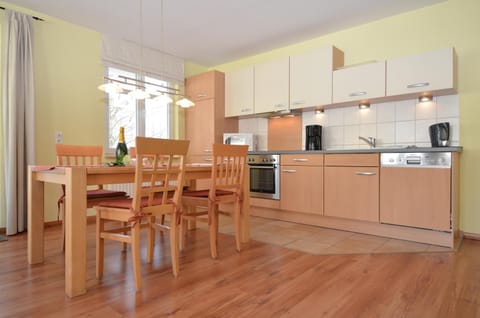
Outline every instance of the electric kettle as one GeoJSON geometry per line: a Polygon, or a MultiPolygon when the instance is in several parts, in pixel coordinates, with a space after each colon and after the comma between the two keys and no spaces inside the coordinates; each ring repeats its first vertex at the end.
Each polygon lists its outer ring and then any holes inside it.
{"type": "Polygon", "coordinates": [[[445,122],[441,123],[438,123],[430,126],[429,129],[429,133],[432,147],[447,147],[449,144],[450,131],[449,122],[445,122]]]}

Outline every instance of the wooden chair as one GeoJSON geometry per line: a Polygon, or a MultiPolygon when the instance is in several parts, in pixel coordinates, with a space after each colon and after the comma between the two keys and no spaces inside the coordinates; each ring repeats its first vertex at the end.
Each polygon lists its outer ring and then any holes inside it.
{"type": "MultiPolygon", "coordinates": [[[[58,166],[98,166],[102,164],[103,146],[77,145],[56,144],[56,160],[58,166]]],[[[100,185],[94,189],[87,189],[87,207],[89,208],[93,207],[96,203],[110,199],[118,199],[127,197],[126,192],[122,191],[104,189],[102,185],[100,185]]],[[[62,194],[57,202],[58,212],[57,218],[62,220],[62,229],[63,239],[62,250],[64,250],[65,240],[65,231],[63,221],[65,213],[64,212],[65,207],[64,203],[65,197],[65,186],[62,184],[62,194]]]]}
{"type": "Polygon", "coordinates": [[[97,212],[96,244],[97,248],[96,265],[96,274],[98,279],[102,279],[104,266],[104,240],[107,239],[132,244],[132,260],[136,289],[140,290],[142,285],[140,270],[140,226],[142,220],[146,220],[148,227],[147,262],[152,263],[153,254],[155,230],[170,232],[170,247],[173,275],[177,276],[179,271],[178,238],[185,160],[190,141],[184,140],[174,140],[136,137],[136,148],[137,156],[133,199],[126,199],[102,202],[95,207],[97,212]],[[106,230],[104,224],[106,220],[110,220],[131,223],[129,226],[106,230]],[[156,224],[156,217],[164,215],[170,215],[170,225],[156,224]],[[151,165],[142,165],[143,158],[150,158],[151,165]]]}
{"type": "Polygon", "coordinates": [[[212,258],[217,258],[218,213],[227,214],[234,217],[236,248],[240,252],[240,233],[241,229],[240,222],[240,218],[242,211],[242,204],[244,173],[248,150],[248,146],[244,145],[235,145],[213,144],[213,163],[210,189],[197,191],[184,191],[182,199],[182,203],[184,207],[182,217],[182,237],[181,244],[182,250],[185,246],[185,238],[187,231],[187,221],[207,221],[209,225],[210,247],[212,258]],[[233,203],[233,211],[219,211],[219,204],[224,203],[233,203]],[[205,219],[203,216],[205,215],[209,216],[205,219]]]}

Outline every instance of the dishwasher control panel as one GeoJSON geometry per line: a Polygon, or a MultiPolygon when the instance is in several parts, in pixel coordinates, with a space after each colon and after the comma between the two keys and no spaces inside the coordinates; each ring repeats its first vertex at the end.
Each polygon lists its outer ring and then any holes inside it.
{"type": "Polygon", "coordinates": [[[381,167],[406,167],[437,168],[451,168],[451,152],[427,152],[425,153],[381,153],[381,167]]]}

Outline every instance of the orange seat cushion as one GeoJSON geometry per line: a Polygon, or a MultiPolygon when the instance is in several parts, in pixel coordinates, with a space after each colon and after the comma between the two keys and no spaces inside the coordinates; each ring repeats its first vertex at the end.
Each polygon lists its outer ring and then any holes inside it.
{"type": "MultiPolygon", "coordinates": [[[[203,197],[208,198],[209,194],[209,190],[199,190],[195,191],[184,191],[183,194],[184,198],[185,196],[192,197],[203,197]]],[[[231,191],[220,190],[216,190],[216,194],[214,195],[219,196],[230,195],[235,194],[231,191]]]]}
{"type": "Polygon", "coordinates": [[[127,196],[126,192],[122,191],[109,190],[105,189],[96,189],[94,190],[87,190],[87,200],[90,199],[105,198],[121,196],[127,196]]]}
{"type": "MultiPolygon", "coordinates": [[[[131,198],[124,198],[126,199],[110,200],[98,203],[97,206],[105,207],[118,208],[129,209],[132,207],[132,203],[133,199],[131,198]]],[[[162,198],[158,197],[154,197],[152,205],[158,205],[162,204],[162,198]]],[[[144,207],[148,205],[148,197],[143,197],[141,203],[141,207],[144,207]]]]}

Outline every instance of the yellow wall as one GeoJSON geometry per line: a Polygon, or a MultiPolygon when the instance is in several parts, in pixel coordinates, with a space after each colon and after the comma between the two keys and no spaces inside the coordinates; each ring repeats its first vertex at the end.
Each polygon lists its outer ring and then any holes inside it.
{"type": "Polygon", "coordinates": [[[480,11],[480,0],[450,0],[443,3],[331,34],[255,56],[245,58],[234,62],[213,67],[215,69],[226,71],[261,62],[322,46],[335,45],[345,53],[345,65],[374,60],[381,60],[393,57],[409,55],[424,51],[453,46],[457,51],[459,72],[458,77],[460,112],[460,142],[464,148],[461,158],[461,229],[466,232],[480,234],[480,134],[478,130],[480,126],[480,19],[477,15],[480,11]]]}
{"type": "MultiPolygon", "coordinates": [[[[55,131],[63,131],[63,142],[67,144],[98,144],[103,145],[105,138],[105,105],[103,93],[96,88],[103,79],[103,67],[100,60],[101,52],[101,38],[99,33],[82,27],[49,17],[45,17],[45,21],[34,21],[34,75],[36,114],[36,164],[55,164],[55,131]]],[[[60,186],[47,185],[46,208],[46,221],[56,220],[57,214],[56,201],[60,194],[60,186]]],[[[0,2],[0,5],[22,12],[37,15],[26,10],[0,2]]],[[[0,12],[0,22],[3,23],[3,13],[0,12]]],[[[0,227],[5,227],[4,222],[0,227]]]]}

